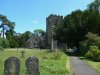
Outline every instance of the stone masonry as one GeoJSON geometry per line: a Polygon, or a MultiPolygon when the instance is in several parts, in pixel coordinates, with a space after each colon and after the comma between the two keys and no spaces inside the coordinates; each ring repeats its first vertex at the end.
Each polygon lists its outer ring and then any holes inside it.
{"type": "MultiPolygon", "coordinates": [[[[51,46],[52,38],[54,31],[53,33],[53,28],[51,27],[54,27],[60,23],[63,19],[63,16],[55,15],[51,14],[50,16],[46,18],[46,39],[47,41],[46,42],[47,48],[51,49],[51,46]]],[[[53,40],[53,48],[56,49],[57,47],[57,41],[55,40],[53,40]]]]}

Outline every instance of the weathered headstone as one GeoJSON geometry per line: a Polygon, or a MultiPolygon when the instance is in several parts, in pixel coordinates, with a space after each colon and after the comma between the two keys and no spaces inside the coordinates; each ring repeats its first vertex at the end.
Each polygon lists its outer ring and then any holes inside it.
{"type": "Polygon", "coordinates": [[[4,64],[4,75],[20,75],[20,60],[18,58],[14,57],[11,57],[7,59],[4,64]]]}
{"type": "Polygon", "coordinates": [[[23,49],[21,52],[21,55],[22,53],[21,58],[23,58],[25,57],[25,51],[23,49]]]}
{"type": "Polygon", "coordinates": [[[26,61],[26,75],[40,75],[39,66],[39,61],[37,57],[29,57],[26,61]]]}

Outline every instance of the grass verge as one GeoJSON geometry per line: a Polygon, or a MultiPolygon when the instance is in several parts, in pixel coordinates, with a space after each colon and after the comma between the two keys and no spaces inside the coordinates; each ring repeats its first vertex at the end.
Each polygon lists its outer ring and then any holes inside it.
{"type": "Polygon", "coordinates": [[[84,60],[85,62],[93,68],[98,72],[100,72],[100,62],[96,62],[88,59],[84,57],[80,57],[80,59],[84,60]]]}

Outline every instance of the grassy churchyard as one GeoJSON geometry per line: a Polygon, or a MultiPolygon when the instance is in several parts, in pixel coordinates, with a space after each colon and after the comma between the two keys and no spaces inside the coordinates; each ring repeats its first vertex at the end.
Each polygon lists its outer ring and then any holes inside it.
{"type": "Polygon", "coordinates": [[[66,55],[62,52],[51,52],[47,50],[43,50],[39,51],[41,50],[29,49],[5,49],[4,51],[0,51],[0,75],[5,75],[3,74],[4,66],[4,61],[8,58],[12,56],[18,57],[19,58],[21,63],[20,68],[20,75],[25,75],[26,71],[25,73],[25,63],[26,59],[30,57],[31,56],[37,56],[35,57],[39,58],[40,71],[40,75],[72,75],[70,74],[70,70],[69,59],[67,55],[66,55]],[[25,50],[25,58],[21,58],[21,51],[24,50],[25,50]]]}

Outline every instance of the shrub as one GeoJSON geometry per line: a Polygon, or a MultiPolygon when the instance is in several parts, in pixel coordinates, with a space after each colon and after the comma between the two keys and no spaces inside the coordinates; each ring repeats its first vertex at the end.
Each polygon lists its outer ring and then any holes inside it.
{"type": "Polygon", "coordinates": [[[18,47],[18,45],[17,41],[12,38],[13,39],[9,39],[9,44],[10,48],[14,48],[18,47]]]}
{"type": "Polygon", "coordinates": [[[4,48],[8,48],[9,46],[9,41],[6,39],[0,38],[0,45],[1,49],[4,48]]]}
{"type": "Polygon", "coordinates": [[[83,55],[87,53],[85,52],[88,52],[87,44],[87,40],[85,41],[80,42],[80,53],[83,55]]]}
{"type": "Polygon", "coordinates": [[[86,57],[92,60],[96,61],[100,61],[100,51],[98,47],[99,46],[92,45],[94,46],[90,46],[90,48],[88,52],[86,53],[86,57]]]}
{"type": "Polygon", "coordinates": [[[100,36],[96,35],[98,34],[94,34],[90,32],[86,35],[86,38],[88,38],[84,41],[80,42],[80,50],[81,54],[85,54],[90,50],[90,46],[95,45],[99,47],[100,50],[100,36]]]}
{"type": "Polygon", "coordinates": [[[96,34],[89,32],[86,36],[87,40],[88,38],[87,44],[89,48],[91,45],[95,45],[99,47],[100,49],[100,36],[99,36],[96,34]]]}

